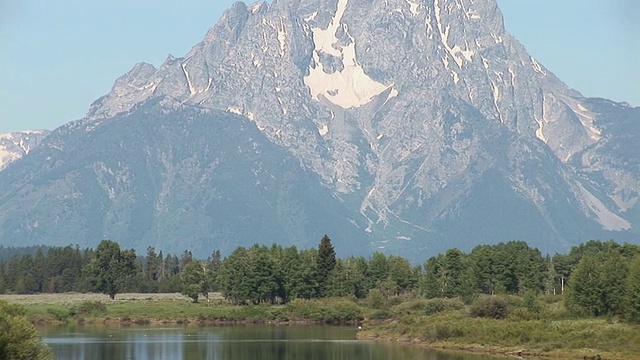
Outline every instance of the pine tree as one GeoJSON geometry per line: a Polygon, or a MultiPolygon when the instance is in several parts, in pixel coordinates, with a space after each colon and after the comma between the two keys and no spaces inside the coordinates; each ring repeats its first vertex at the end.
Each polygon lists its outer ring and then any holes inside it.
{"type": "Polygon", "coordinates": [[[631,265],[627,280],[627,284],[626,293],[624,299],[624,314],[627,321],[635,323],[640,323],[640,255],[636,256],[631,265]]]}
{"type": "Polygon", "coordinates": [[[320,242],[318,250],[317,265],[317,296],[322,297],[326,296],[326,290],[327,284],[332,272],[336,265],[336,255],[330,239],[327,235],[324,235],[320,242]]]}

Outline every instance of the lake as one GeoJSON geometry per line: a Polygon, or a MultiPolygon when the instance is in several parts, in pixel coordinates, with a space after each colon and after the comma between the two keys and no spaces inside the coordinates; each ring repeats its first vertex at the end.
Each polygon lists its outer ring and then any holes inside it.
{"type": "Polygon", "coordinates": [[[355,327],[303,326],[239,326],[217,327],[115,327],[73,325],[62,327],[53,327],[41,329],[44,340],[53,350],[57,360],[205,360],[363,360],[482,360],[497,359],[489,356],[448,354],[421,349],[405,345],[355,340],[355,327]]]}

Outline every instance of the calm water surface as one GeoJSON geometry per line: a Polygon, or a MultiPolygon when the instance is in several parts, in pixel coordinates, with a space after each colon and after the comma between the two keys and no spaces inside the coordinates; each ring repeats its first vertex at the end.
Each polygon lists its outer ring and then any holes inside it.
{"type": "Polygon", "coordinates": [[[383,360],[489,360],[494,358],[483,356],[471,356],[455,354],[444,354],[397,344],[387,344],[355,340],[355,329],[351,327],[287,326],[206,327],[149,327],[145,328],[127,327],[70,326],[41,329],[44,340],[53,350],[58,360],[205,360],[383,360]]]}

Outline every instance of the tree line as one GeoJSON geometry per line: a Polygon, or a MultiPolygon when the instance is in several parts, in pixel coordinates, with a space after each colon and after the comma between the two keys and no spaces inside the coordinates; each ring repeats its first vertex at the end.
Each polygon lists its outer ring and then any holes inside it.
{"type": "Polygon", "coordinates": [[[545,255],[521,241],[476,246],[469,254],[455,248],[427,259],[423,265],[413,265],[402,257],[377,252],[368,257],[337,258],[329,237],[324,235],[317,248],[299,250],[295,247],[255,245],[249,248],[239,247],[224,260],[216,250],[206,259],[195,259],[188,250],[177,256],[148,248],[146,255],[138,255],[132,250],[122,250],[116,242],[105,240],[94,250],[75,247],[33,248],[34,252],[13,251],[16,255],[0,264],[0,293],[102,292],[112,297],[121,292],[180,292],[196,301],[212,292],[219,292],[233,304],[287,303],[292,300],[331,297],[365,298],[373,293],[383,297],[411,294],[428,298],[461,298],[469,301],[481,294],[550,294],[562,295],[568,309],[577,314],[588,316],[619,316],[640,322],[640,246],[593,240],[574,247],[566,254],[545,255]]]}

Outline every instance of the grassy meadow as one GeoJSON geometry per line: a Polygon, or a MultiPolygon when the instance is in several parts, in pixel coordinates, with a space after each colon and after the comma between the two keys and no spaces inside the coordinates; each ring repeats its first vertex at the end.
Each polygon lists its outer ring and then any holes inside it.
{"type": "Polygon", "coordinates": [[[295,322],[325,324],[353,323],[364,319],[364,309],[352,300],[335,298],[308,300],[295,300],[283,305],[255,305],[239,306],[228,303],[217,293],[210,295],[208,300],[203,298],[199,303],[193,303],[191,299],[180,294],[119,294],[115,300],[110,300],[106,295],[94,294],[69,293],[65,294],[8,295],[0,295],[0,299],[24,306],[31,321],[37,324],[49,324],[73,322],[95,324],[219,324],[242,323],[282,323],[295,322]]]}

